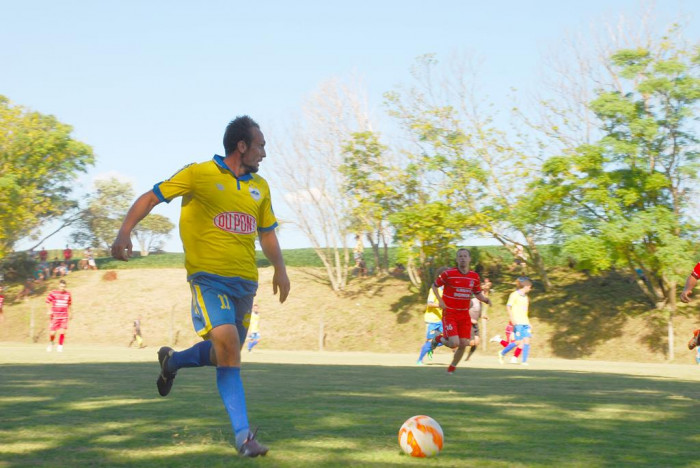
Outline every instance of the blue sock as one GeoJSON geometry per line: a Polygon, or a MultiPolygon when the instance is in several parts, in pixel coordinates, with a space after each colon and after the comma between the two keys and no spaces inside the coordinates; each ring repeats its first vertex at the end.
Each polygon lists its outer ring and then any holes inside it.
{"type": "Polygon", "coordinates": [[[431,348],[431,344],[430,341],[426,341],[424,345],[422,346],[418,360],[418,361],[422,361],[425,355],[429,352],[431,348]]]}
{"type": "Polygon", "coordinates": [[[243,385],[240,373],[240,368],[236,367],[217,367],[217,385],[220,395],[230,419],[236,440],[236,446],[238,449],[248,436],[249,426],[243,385]]]}
{"type": "Polygon", "coordinates": [[[508,346],[501,351],[500,354],[504,356],[505,355],[517,346],[516,342],[512,342],[508,344],[508,346]]]}
{"type": "Polygon", "coordinates": [[[174,352],[168,363],[168,371],[175,371],[180,368],[208,366],[212,365],[210,357],[210,351],[213,345],[211,341],[207,340],[198,343],[188,349],[178,352],[174,352]]]}
{"type": "Polygon", "coordinates": [[[523,346],[522,357],[522,361],[523,363],[527,362],[528,357],[530,348],[530,345],[528,344],[524,344],[523,346]]]}
{"type": "Polygon", "coordinates": [[[254,341],[249,341],[248,346],[248,351],[252,350],[253,347],[257,345],[259,341],[257,340],[252,340],[254,341]]]}

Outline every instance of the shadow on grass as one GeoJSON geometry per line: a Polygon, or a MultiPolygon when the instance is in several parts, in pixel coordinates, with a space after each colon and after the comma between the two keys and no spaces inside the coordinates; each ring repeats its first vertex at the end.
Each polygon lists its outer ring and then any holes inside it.
{"type": "MultiPolygon", "coordinates": [[[[413,368],[401,367],[253,364],[245,365],[244,378],[251,424],[262,427],[258,437],[273,448],[264,462],[270,466],[391,466],[417,464],[437,466],[464,466],[465,460],[489,466],[509,466],[515,453],[530,466],[618,466],[622,465],[681,466],[696,458],[698,401],[700,397],[697,382],[597,373],[511,369],[461,369],[448,379],[442,367],[413,368]],[[416,414],[428,414],[440,422],[446,435],[446,447],[436,460],[418,461],[399,454],[395,435],[405,419],[416,414]]],[[[253,463],[236,458],[230,445],[231,430],[215,386],[214,369],[181,369],[169,398],[157,397],[154,382],[157,371],[153,364],[123,364],[9,365],[0,367],[0,410],[2,414],[0,464],[13,467],[46,465],[51,459],[63,466],[126,466],[211,467],[253,463]]]]}
{"type": "MultiPolygon", "coordinates": [[[[622,335],[622,327],[632,314],[645,313],[648,309],[645,299],[636,286],[625,281],[621,275],[613,272],[601,277],[582,278],[571,284],[555,288],[547,293],[535,290],[531,295],[530,314],[554,326],[550,342],[554,354],[558,357],[570,359],[584,357],[591,354],[597,346],[611,339],[622,335]]],[[[664,346],[663,340],[659,340],[655,343],[664,346]]],[[[656,334],[650,344],[659,338],[656,334]]]]}
{"type": "MultiPolygon", "coordinates": [[[[416,310],[416,304],[420,299],[420,293],[417,291],[413,293],[405,295],[399,298],[399,300],[391,304],[391,311],[396,314],[396,322],[400,324],[406,323],[410,321],[416,310]]],[[[421,316],[423,313],[421,310],[421,316]]]]}

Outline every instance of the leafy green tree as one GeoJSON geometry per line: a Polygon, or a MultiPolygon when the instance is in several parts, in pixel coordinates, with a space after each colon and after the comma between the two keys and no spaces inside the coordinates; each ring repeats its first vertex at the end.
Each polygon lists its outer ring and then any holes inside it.
{"type": "Polygon", "coordinates": [[[86,208],[82,211],[72,236],[74,242],[80,245],[101,247],[106,249],[110,247],[115,238],[122,221],[134,198],[134,191],[130,182],[122,182],[115,178],[105,179],[95,181],[95,192],[89,197],[86,208]]]}
{"type": "Polygon", "coordinates": [[[444,220],[450,224],[453,220],[459,224],[446,226],[451,232],[491,237],[515,252],[516,245],[521,245],[528,254],[524,262],[538,272],[546,289],[550,285],[544,260],[536,245],[547,238],[549,228],[541,222],[531,203],[527,183],[535,178],[540,163],[530,155],[529,148],[520,137],[510,144],[510,134],[498,128],[491,110],[474,91],[474,83],[469,72],[469,64],[457,59],[450,63],[450,71],[443,76],[434,55],[427,55],[419,58],[413,72],[414,86],[406,90],[398,90],[385,95],[392,116],[398,119],[417,149],[410,151],[413,164],[422,168],[419,177],[428,182],[423,184],[434,199],[444,201],[452,213],[452,218],[444,220]]]}
{"type": "Polygon", "coordinates": [[[175,225],[165,216],[157,214],[150,214],[142,220],[133,231],[133,234],[139,243],[141,256],[148,256],[151,251],[161,249],[165,241],[169,236],[175,225]]]}
{"type": "Polygon", "coordinates": [[[397,210],[399,198],[396,188],[395,175],[385,163],[387,147],[380,143],[378,135],[370,131],[353,133],[351,140],[344,146],[344,159],[339,171],[344,175],[343,189],[350,198],[348,209],[350,230],[360,234],[364,233],[371,245],[377,269],[384,273],[388,273],[388,245],[390,236],[388,215],[397,210]],[[380,245],[384,249],[380,254],[380,245]]]}
{"type": "Polygon", "coordinates": [[[43,225],[62,216],[77,207],[77,202],[70,198],[77,174],[86,171],[88,166],[94,164],[94,156],[91,147],[72,138],[72,127],[58,121],[54,116],[41,114],[13,104],[5,97],[0,95],[0,204],[3,208],[0,212],[0,258],[12,251],[17,241],[32,235],[43,225]]]}
{"type": "Polygon", "coordinates": [[[652,306],[667,313],[669,358],[673,358],[673,316],[676,309],[676,289],[691,264],[689,238],[696,229],[690,222],[688,207],[690,189],[698,176],[696,122],[700,95],[700,48],[683,49],[667,39],[653,48],[621,50],[611,55],[610,64],[621,79],[617,89],[600,89],[590,106],[599,120],[603,137],[595,143],[581,145],[571,152],[551,159],[544,165],[544,177],[537,191],[550,207],[548,214],[565,240],[564,250],[579,261],[579,266],[595,272],[621,266],[637,273],[637,283],[652,306]]]}

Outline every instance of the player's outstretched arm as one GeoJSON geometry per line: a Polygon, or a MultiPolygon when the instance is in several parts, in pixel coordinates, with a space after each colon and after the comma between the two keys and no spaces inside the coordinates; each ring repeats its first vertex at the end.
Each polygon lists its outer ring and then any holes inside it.
{"type": "Polygon", "coordinates": [[[444,301],[441,296],[439,289],[439,287],[434,284],[433,283],[432,288],[433,292],[438,302],[439,307],[444,310],[446,307],[444,301]]]}
{"type": "Polygon", "coordinates": [[[483,294],[483,292],[478,293],[480,294],[475,295],[476,298],[483,303],[490,305],[491,305],[491,300],[483,294]]]}
{"type": "Polygon", "coordinates": [[[160,201],[152,190],[140,196],[134,203],[129,210],[124,220],[116,238],[111,248],[112,257],[118,260],[128,261],[128,257],[132,254],[131,232],[133,229],[160,201]]]}
{"type": "Polygon", "coordinates": [[[273,294],[277,294],[278,289],[280,294],[279,299],[281,304],[285,301],[290,291],[290,281],[287,275],[286,268],[280,246],[274,230],[260,232],[259,237],[261,249],[266,257],[272,264],[275,270],[273,276],[273,294]]]}
{"type": "Polygon", "coordinates": [[[690,302],[690,297],[692,294],[693,290],[696,285],[698,280],[691,274],[687,279],[683,290],[680,296],[681,301],[685,303],[690,302]]]}

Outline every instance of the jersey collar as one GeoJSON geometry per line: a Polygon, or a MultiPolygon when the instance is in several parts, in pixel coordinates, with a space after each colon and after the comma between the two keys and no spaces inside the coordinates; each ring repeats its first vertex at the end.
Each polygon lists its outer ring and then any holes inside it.
{"type": "Polygon", "coordinates": [[[252,179],[253,177],[251,173],[245,174],[239,177],[235,175],[225,163],[224,161],[224,157],[219,155],[215,154],[213,158],[214,161],[218,166],[232,174],[237,180],[248,181],[252,179]]]}

